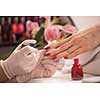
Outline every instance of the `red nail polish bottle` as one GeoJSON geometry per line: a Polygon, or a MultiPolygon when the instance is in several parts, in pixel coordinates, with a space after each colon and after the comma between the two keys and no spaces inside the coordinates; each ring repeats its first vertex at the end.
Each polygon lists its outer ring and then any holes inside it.
{"type": "Polygon", "coordinates": [[[71,70],[71,74],[72,80],[81,80],[83,77],[83,71],[82,67],[79,63],[79,59],[77,57],[76,59],[75,57],[73,66],[71,70]]]}

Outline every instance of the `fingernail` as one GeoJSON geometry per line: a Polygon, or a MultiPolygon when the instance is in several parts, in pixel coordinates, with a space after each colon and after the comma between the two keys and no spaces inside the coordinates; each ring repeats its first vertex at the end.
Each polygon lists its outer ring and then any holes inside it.
{"type": "Polygon", "coordinates": [[[64,59],[68,59],[68,56],[64,56],[64,59]]]}
{"type": "Polygon", "coordinates": [[[38,50],[42,50],[44,48],[38,48],[38,50]]]}
{"type": "Polygon", "coordinates": [[[59,58],[58,60],[56,56],[52,58],[55,62],[58,62],[59,60],[59,58]]]}
{"type": "Polygon", "coordinates": [[[50,49],[50,46],[46,46],[48,47],[45,47],[43,48],[47,50],[50,49]]]}
{"type": "Polygon", "coordinates": [[[45,56],[50,56],[51,54],[50,53],[46,53],[46,54],[43,55],[45,56]]]}
{"type": "Polygon", "coordinates": [[[55,57],[51,58],[54,60],[57,59],[56,55],[55,57]]]}

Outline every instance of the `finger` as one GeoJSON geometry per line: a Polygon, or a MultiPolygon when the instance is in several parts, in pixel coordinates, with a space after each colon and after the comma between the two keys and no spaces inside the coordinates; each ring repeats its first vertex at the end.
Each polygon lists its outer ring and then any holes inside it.
{"type": "Polygon", "coordinates": [[[36,69],[32,71],[32,78],[39,78],[43,77],[43,76],[45,69],[41,66],[43,65],[39,65],[35,68],[36,69]]]}
{"type": "Polygon", "coordinates": [[[78,48],[80,49],[75,50],[75,52],[73,52],[69,55],[68,56],[69,59],[71,59],[77,56],[83,52],[82,48],[78,48]]]}
{"type": "Polygon", "coordinates": [[[73,42],[71,41],[68,42],[55,49],[52,49],[50,50],[46,53],[48,57],[48,54],[50,56],[54,56],[62,52],[63,52],[68,49],[73,45],[73,42]]]}
{"type": "Polygon", "coordinates": [[[47,51],[43,49],[38,51],[41,55],[44,55],[46,52],[47,51]]]}
{"type": "Polygon", "coordinates": [[[34,61],[32,60],[38,61],[38,59],[37,54],[33,53],[31,53],[31,54],[27,56],[27,60],[30,61],[34,61]]]}
{"type": "Polygon", "coordinates": [[[25,60],[26,60],[26,61],[28,65],[27,66],[29,67],[26,67],[30,70],[34,68],[36,68],[37,64],[38,66],[38,61],[37,54],[33,53],[29,55],[28,55],[25,60]]]}
{"type": "Polygon", "coordinates": [[[56,42],[55,44],[51,44],[50,47],[52,48],[56,48],[64,44],[65,43],[70,41],[72,37],[67,38],[63,39],[62,39],[56,42]]]}
{"type": "Polygon", "coordinates": [[[40,63],[44,57],[44,55],[46,51],[44,50],[39,50],[39,52],[38,52],[40,56],[39,59],[38,63],[40,63]]]}
{"type": "Polygon", "coordinates": [[[45,70],[43,74],[43,77],[50,77],[55,73],[57,68],[51,65],[47,64],[48,65],[44,65],[45,70]]]}
{"type": "Polygon", "coordinates": [[[54,41],[49,44],[44,48],[48,48],[46,49],[50,48],[56,48],[67,42],[71,40],[72,37],[68,37],[70,38],[61,39],[58,41],[54,41]]]}
{"type": "Polygon", "coordinates": [[[23,54],[30,55],[28,54],[34,53],[38,50],[34,48],[29,46],[24,46],[26,47],[21,48],[20,52],[23,54]]]}
{"type": "Polygon", "coordinates": [[[31,42],[31,44],[35,44],[36,42],[36,40],[33,40],[29,39],[24,41],[16,48],[16,50],[20,50],[22,47],[22,45],[29,45],[31,42]]]}
{"type": "Polygon", "coordinates": [[[47,60],[43,60],[42,63],[42,64],[47,65],[48,64],[52,66],[56,66],[57,64],[57,62],[56,62],[51,59],[45,59],[47,60]]]}
{"type": "Polygon", "coordinates": [[[73,46],[72,47],[67,50],[66,50],[63,52],[57,55],[56,56],[55,60],[58,60],[64,57],[65,59],[65,57],[69,59],[69,55],[70,55],[78,49],[81,47],[73,46]]]}

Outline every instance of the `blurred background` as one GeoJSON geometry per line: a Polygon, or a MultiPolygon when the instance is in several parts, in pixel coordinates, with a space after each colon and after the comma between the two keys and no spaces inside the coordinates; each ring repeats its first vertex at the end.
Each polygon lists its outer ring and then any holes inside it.
{"type": "Polygon", "coordinates": [[[70,17],[69,16],[43,16],[45,17],[41,16],[0,16],[0,59],[4,59],[8,57],[18,44],[24,40],[29,39],[36,39],[38,42],[38,46],[42,47],[43,46],[46,44],[46,40],[45,42],[44,37],[42,37],[46,26],[46,23],[50,24],[49,23],[51,20],[53,26],[54,25],[62,25],[69,24],[74,25],[74,24],[70,17]],[[49,17],[49,21],[48,18],[49,17]]]}

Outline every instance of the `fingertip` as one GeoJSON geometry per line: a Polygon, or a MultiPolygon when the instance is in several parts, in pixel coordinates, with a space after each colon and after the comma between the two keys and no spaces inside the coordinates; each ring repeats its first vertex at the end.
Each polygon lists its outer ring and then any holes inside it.
{"type": "Polygon", "coordinates": [[[59,61],[59,57],[58,59],[55,55],[53,58],[52,56],[52,60],[55,60],[53,61],[58,62],[59,61]]]}
{"type": "Polygon", "coordinates": [[[50,53],[45,53],[44,56],[50,56],[52,54],[50,53]]]}
{"type": "Polygon", "coordinates": [[[46,49],[46,50],[50,49],[50,46],[45,46],[44,49],[46,49]]]}
{"type": "Polygon", "coordinates": [[[68,56],[64,56],[64,59],[68,59],[68,56]]]}

